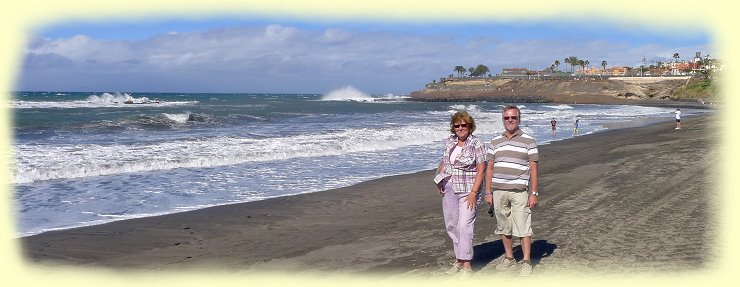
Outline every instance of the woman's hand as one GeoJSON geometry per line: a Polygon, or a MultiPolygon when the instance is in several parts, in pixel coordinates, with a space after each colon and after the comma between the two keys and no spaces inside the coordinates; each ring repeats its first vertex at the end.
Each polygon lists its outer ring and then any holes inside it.
{"type": "Polygon", "coordinates": [[[468,209],[473,210],[474,210],[477,204],[477,193],[475,192],[470,192],[466,198],[467,205],[468,209]]]}

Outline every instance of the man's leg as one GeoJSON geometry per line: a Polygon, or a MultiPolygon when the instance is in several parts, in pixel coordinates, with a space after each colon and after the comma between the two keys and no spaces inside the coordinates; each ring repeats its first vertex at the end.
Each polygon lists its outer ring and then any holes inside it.
{"type": "Polygon", "coordinates": [[[523,260],[528,261],[530,260],[531,248],[531,236],[528,236],[520,238],[521,242],[521,246],[523,254],[523,260]]]}
{"type": "Polygon", "coordinates": [[[513,240],[511,235],[501,235],[502,242],[504,246],[505,254],[506,258],[513,258],[513,240]]]}
{"type": "Polygon", "coordinates": [[[532,264],[530,259],[531,249],[531,236],[528,236],[520,238],[522,251],[523,253],[523,258],[519,275],[522,276],[529,276],[532,272],[532,264]]]}
{"type": "Polygon", "coordinates": [[[516,262],[513,257],[513,253],[511,229],[512,224],[511,219],[511,204],[509,200],[509,192],[501,190],[494,190],[493,193],[494,207],[494,211],[496,218],[497,226],[495,232],[496,234],[500,234],[503,246],[504,246],[505,254],[504,258],[496,265],[496,269],[501,270],[507,269],[515,264],[516,262]]]}

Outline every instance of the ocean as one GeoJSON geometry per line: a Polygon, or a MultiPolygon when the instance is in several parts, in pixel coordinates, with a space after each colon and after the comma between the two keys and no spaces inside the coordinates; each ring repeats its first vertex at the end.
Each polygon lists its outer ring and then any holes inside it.
{"type": "MultiPolygon", "coordinates": [[[[478,127],[474,134],[486,143],[503,131],[500,114],[503,103],[483,102],[419,102],[397,95],[368,95],[349,86],[324,94],[262,94],[256,93],[210,94],[199,93],[15,92],[10,104],[13,115],[12,156],[16,236],[21,237],[49,231],[104,223],[119,220],[193,210],[213,206],[328,190],[387,176],[412,173],[436,168],[442,153],[442,140],[449,135],[449,118],[456,110],[467,110],[474,118],[478,127]]],[[[579,116],[579,132],[583,135],[605,130],[611,124],[640,119],[673,121],[674,108],[613,105],[520,104],[523,130],[534,135],[540,145],[572,137],[573,121],[579,116]],[[554,117],[558,122],[558,133],[551,133],[550,122],[554,117]]],[[[707,110],[682,109],[682,117],[700,114],[707,110]]]]}

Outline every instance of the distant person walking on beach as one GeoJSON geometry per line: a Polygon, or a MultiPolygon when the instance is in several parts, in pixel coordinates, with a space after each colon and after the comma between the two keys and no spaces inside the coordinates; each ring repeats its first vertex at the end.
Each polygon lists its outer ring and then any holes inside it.
{"type": "Polygon", "coordinates": [[[466,111],[458,111],[452,117],[450,123],[450,136],[444,140],[444,146],[443,157],[434,180],[442,197],[442,207],[446,230],[452,241],[456,260],[446,273],[453,274],[460,272],[463,278],[469,278],[472,274],[472,267],[470,263],[473,257],[473,245],[474,223],[476,218],[478,194],[484,178],[486,153],[484,144],[472,134],[477,129],[473,119],[466,111]]]}
{"type": "Polygon", "coordinates": [[[517,264],[513,254],[513,237],[518,237],[521,243],[523,258],[521,265],[520,276],[526,276],[532,273],[531,256],[531,238],[533,234],[531,227],[531,211],[538,203],[538,151],[536,142],[532,136],[524,133],[519,127],[521,119],[521,114],[518,107],[511,105],[504,108],[502,115],[505,132],[493,139],[487,153],[488,158],[484,199],[489,205],[493,205],[497,224],[494,234],[500,234],[504,246],[505,256],[495,267],[499,270],[508,269],[517,264]]]}
{"type": "Polygon", "coordinates": [[[580,118],[578,117],[577,116],[574,124],[573,136],[578,136],[579,134],[578,128],[579,126],[579,122],[580,118]]]}
{"type": "Polygon", "coordinates": [[[556,126],[557,122],[555,118],[553,118],[550,123],[551,123],[552,131],[553,134],[557,133],[556,132],[556,126]]]}
{"type": "Polygon", "coordinates": [[[676,128],[674,129],[681,129],[681,113],[680,108],[677,108],[675,112],[674,111],[675,115],[676,123],[676,128]]]}

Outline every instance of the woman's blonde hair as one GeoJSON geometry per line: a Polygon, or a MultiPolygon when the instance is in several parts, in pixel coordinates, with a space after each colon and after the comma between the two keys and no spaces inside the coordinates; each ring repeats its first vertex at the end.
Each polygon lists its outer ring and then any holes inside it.
{"type": "Polygon", "coordinates": [[[476,127],[475,123],[472,117],[465,111],[459,111],[452,115],[450,123],[450,131],[453,135],[455,132],[454,128],[454,124],[455,124],[461,120],[468,124],[469,126],[468,128],[471,134],[475,131],[476,127]]]}

